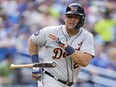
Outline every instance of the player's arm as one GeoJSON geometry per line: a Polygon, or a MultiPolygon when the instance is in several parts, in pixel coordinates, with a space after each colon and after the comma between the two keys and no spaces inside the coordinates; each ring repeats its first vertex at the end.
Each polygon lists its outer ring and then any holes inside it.
{"type": "Polygon", "coordinates": [[[33,42],[31,38],[29,38],[28,43],[28,47],[30,55],[33,55],[38,53],[38,46],[35,44],[33,42]]]}
{"type": "Polygon", "coordinates": [[[38,54],[38,45],[34,44],[34,43],[30,37],[28,40],[28,47],[30,55],[38,54]]]}
{"type": "Polygon", "coordinates": [[[87,35],[80,48],[80,50],[76,50],[72,47],[68,45],[66,46],[65,50],[67,53],[72,59],[74,61],[80,65],[84,67],[88,65],[93,57],[94,55],[94,40],[92,34],[87,34],[87,35]]]}
{"type": "Polygon", "coordinates": [[[84,67],[88,65],[93,57],[91,54],[80,51],[74,50],[76,51],[69,56],[72,58],[73,62],[74,61],[80,65],[84,67]]]}
{"type": "MultiPolygon", "coordinates": [[[[28,40],[28,47],[31,59],[33,63],[38,63],[39,62],[39,58],[38,53],[39,46],[34,43],[31,38],[31,36],[28,40]]],[[[34,68],[33,66],[32,71],[32,78],[35,80],[41,80],[41,71],[42,73],[41,68],[34,68]]]]}
{"type": "Polygon", "coordinates": [[[33,63],[39,62],[39,57],[38,52],[40,48],[41,47],[45,45],[45,40],[46,42],[45,37],[45,32],[43,31],[46,31],[42,29],[37,31],[29,37],[28,42],[28,48],[30,55],[31,58],[33,63]],[[41,39],[42,38],[44,39],[41,39]]]}
{"type": "Polygon", "coordinates": [[[89,33],[89,35],[88,33],[84,40],[80,48],[80,50],[76,50],[72,47],[68,45],[65,49],[65,50],[67,53],[72,59],[74,61],[80,65],[84,67],[88,65],[93,57],[94,55],[94,39],[92,35],[92,34],[89,33]]]}
{"type": "Polygon", "coordinates": [[[39,62],[38,54],[38,50],[39,46],[34,43],[31,38],[29,38],[28,43],[28,47],[31,58],[33,63],[39,62]]]}
{"type": "Polygon", "coordinates": [[[93,57],[93,55],[89,54],[89,53],[76,50],[72,47],[67,44],[65,44],[65,48],[64,48],[67,53],[67,55],[71,57],[73,61],[74,61],[80,65],[84,67],[88,65],[93,57]]]}

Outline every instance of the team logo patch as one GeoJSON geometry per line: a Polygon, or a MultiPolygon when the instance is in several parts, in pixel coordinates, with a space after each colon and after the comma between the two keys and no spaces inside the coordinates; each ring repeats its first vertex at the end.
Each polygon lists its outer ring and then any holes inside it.
{"type": "Polygon", "coordinates": [[[37,36],[39,33],[39,31],[36,31],[34,35],[37,36]]]}
{"type": "Polygon", "coordinates": [[[77,7],[72,7],[74,6],[70,7],[71,9],[71,11],[75,12],[77,9],[77,7]]]}

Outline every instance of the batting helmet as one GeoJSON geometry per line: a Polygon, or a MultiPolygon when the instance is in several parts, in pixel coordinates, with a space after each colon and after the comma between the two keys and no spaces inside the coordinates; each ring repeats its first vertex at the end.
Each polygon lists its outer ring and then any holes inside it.
{"type": "Polygon", "coordinates": [[[75,15],[80,16],[80,20],[79,21],[74,27],[76,29],[78,29],[84,25],[85,13],[83,8],[80,4],[76,3],[73,3],[67,6],[65,15],[70,15],[71,14],[75,15]]]}

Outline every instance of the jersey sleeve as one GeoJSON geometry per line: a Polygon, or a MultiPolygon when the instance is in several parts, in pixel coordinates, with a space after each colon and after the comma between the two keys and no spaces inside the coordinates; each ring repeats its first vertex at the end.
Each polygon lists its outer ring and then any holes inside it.
{"type": "Polygon", "coordinates": [[[94,39],[92,34],[90,33],[88,34],[87,35],[83,42],[81,47],[81,51],[88,53],[94,56],[95,55],[94,48],[94,39]]]}
{"type": "Polygon", "coordinates": [[[46,36],[47,28],[44,28],[40,30],[31,35],[30,39],[31,38],[33,42],[34,43],[40,46],[41,48],[41,46],[45,46],[46,42],[46,36]]]}

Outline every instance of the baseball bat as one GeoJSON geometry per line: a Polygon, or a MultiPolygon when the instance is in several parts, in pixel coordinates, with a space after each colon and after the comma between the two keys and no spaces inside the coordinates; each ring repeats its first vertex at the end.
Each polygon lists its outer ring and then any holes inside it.
{"type": "Polygon", "coordinates": [[[46,63],[40,63],[28,64],[18,64],[20,65],[11,64],[10,67],[11,69],[22,68],[30,68],[34,67],[47,68],[55,68],[56,67],[56,63],[54,62],[50,62],[46,63]]]}

